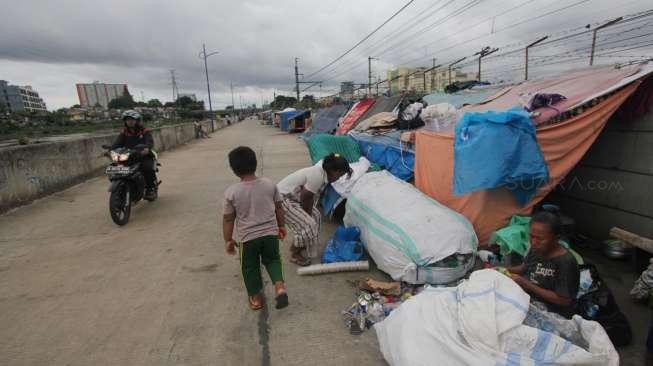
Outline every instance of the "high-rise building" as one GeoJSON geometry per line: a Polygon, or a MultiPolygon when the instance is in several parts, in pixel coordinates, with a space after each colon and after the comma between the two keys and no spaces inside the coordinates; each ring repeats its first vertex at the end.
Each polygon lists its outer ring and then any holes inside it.
{"type": "Polygon", "coordinates": [[[33,90],[31,86],[24,86],[10,85],[6,80],[0,80],[0,103],[4,104],[7,109],[11,112],[27,111],[28,112],[46,112],[46,106],[43,100],[35,90],[33,90]]]}
{"type": "Polygon", "coordinates": [[[128,93],[128,89],[127,84],[110,84],[95,82],[88,84],[76,84],[76,86],[80,104],[83,107],[91,108],[99,106],[107,110],[110,101],[116,98],[121,97],[124,93],[128,93]]]}

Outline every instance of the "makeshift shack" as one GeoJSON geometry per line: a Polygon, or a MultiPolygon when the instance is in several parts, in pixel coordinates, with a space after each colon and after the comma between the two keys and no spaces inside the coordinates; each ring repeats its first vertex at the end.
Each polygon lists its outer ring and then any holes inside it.
{"type": "Polygon", "coordinates": [[[303,131],[310,126],[311,121],[310,117],[312,113],[308,110],[294,110],[280,113],[280,127],[282,131],[290,132],[303,131]]]}
{"type": "MultiPolygon", "coordinates": [[[[561,182],[589,149],[609,119],[619,108],[642,84],[645,78],[653,72],[653,65],[637,65],[623,68],[597,67],[570,72],[557,76],[530,81],[509,87],[482,103],[463,107],[464,112],[504,111],[523,104],[528,98],[538,93],[559,94],[566,98],[552,107],[548,106],[535,109],[531,114],[538,144],[547,167],[549,179],[545,185],[538,188],[533,198],[523,205],[519,204],[512,192],[505,187],[498,187],[454,196],[454,141],[456,136],[453,130],[437,132],[421,130],[416,133],[415,184],[421,191],[454,210],[463,214],[473,225],[481,244],[486,243],[492,232],[506,225],[514,214],[529,215],[536,204],[561,182]]],[[[485,165],[490,161],[477,162],[485,165]]]]}
{"type": "Polygon", "coordinates": [[[284,109],[279,111],[275,111],[274,110],[272,120],[273,118],[273,125],[276,127],[280,127],[283,113],[288,112],[294,111],[297,109],[293,108],[286,108],[284,109]]]}

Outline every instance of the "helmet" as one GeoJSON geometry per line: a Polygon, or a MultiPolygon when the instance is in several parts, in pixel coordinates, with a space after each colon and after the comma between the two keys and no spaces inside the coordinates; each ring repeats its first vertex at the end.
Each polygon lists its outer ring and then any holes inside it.
{"type": "Polygon", "coordinates": [[[140,113],[134,110],[126,110],[126,111],[122,113],[122,119],[124,120],[129,118],[134,119],[137,121],[141,121],[142,119],[142,117],[140,113]]]}

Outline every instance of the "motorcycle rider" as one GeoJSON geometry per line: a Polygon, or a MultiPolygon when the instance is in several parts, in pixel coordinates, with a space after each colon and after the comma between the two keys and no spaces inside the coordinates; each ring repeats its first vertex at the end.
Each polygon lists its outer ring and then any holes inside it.
{"type": "Polygon", "coordinates": [[[146,192],[144,197],[149,200],[156,198],[156,179],[154,155],[152,151],[154,145],[154,141],[151,132],[143,126],[141,114],[134,110],[128,110],[122,113],[122,118],[125,128],[119,135],[111,147],[112,150],[121,147],[133,149],[138,145],[143,145],[147,146],[140,151],[141,157],[141,170],[144,176],[146,192]]]}

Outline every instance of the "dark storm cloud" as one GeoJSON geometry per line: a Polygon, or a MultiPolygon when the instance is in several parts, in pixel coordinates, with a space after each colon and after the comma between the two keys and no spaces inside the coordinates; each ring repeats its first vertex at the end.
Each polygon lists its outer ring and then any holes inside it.
{"type": "MultiPolygon", "coordinates": [[[[213,98],[221,106],[231,102],[230,83],[234,82],[236,94],[241,94],[247,103],[260,103],[262,99],[271,99],[274,89],[290,94],[294,80],[293,59],[300,56],[300,71],[307,76],[347,49],[398,9],[402,4],[389,1],[242,1],[100,1],[88,0],[40,1],[28,0],[18,1],[0,0],[5,15],[0,23],[0,78],[23,84],[31,84],[43,94],[50,108],[75,104],[74,83],[97,80],[109,82],[127,82],[137,98],[142,90],[147,98],[170,99],[169,69],[176,69],[180,91],[197,93],[198,97],[206,97],[204,66],[198,55],[204,41],[208,50],[220,52],[208,59],[213,98]]],[[[323,90],[335,87],[342,80],[363,81],[367,76],[366,56],[379,56],[374,73],[384,77],[386,68],[418,59],[414,64],[428,64],[432,53],[474,34],[491,33],[492,23],[482,24],[469,31],[465,28],[501,10],[520,5],[528,0],[485,0],[465,13],[423,34],[411,35],[414,31],[439,19],[465,3],[455,3],[421,20],[422,15],[436,8],[439,2],[434,0],[416,0],[402,15],[336,65],[314,76],[311,80],[328,80],[323,90]],[[391,34],[393,30],[403,30],[399,36],[391,34]],[[383,48],[393,48],[379,55],[383,48]]],[[[616,13],[614,4],[607,0],[595,0],[582,4],[563,13],[438,54],[443,61],[467,54],[490,40],[498,45],[552,28],[607,18],[616,13]]],[[[512,21],[535,14],[534,9],[542,12],[576,2],[571,0],[538,1],[493,22],[497,28],[512,21]]],[[[646,1],[631,1],[620,4],[619,14],[644,9],[646,1]]]]}

